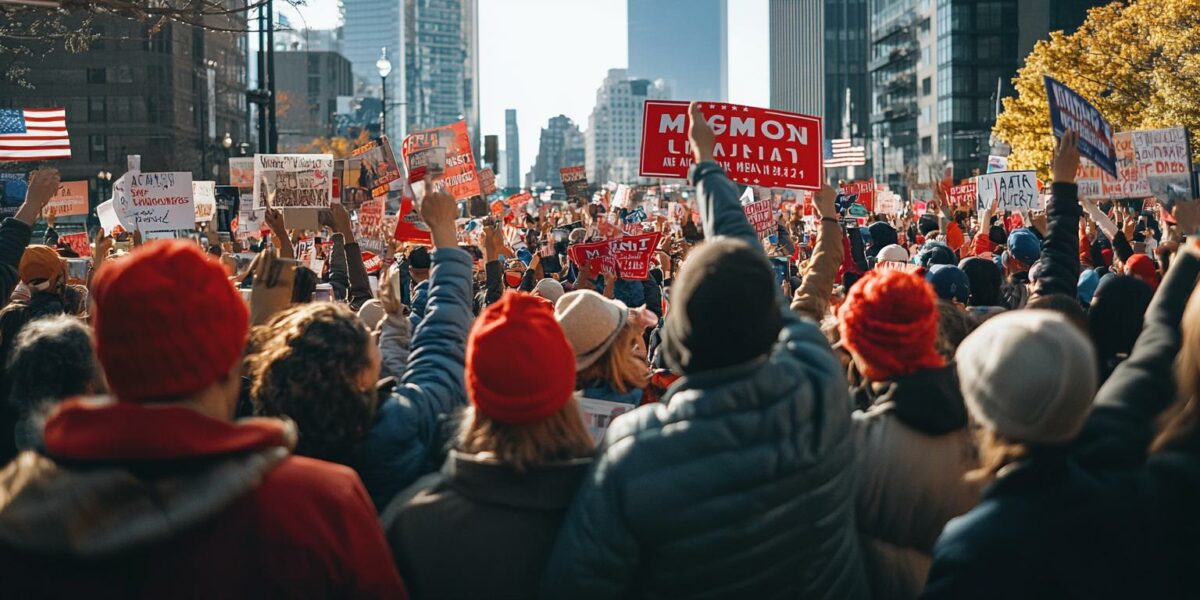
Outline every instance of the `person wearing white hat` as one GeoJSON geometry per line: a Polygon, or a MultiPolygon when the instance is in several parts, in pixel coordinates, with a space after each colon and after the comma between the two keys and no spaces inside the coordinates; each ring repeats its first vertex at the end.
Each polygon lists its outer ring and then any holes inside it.
{"type": "Polygon", "coordinates": [[[658,319],[645,308],[630,309],[622,301],[609,299],[592,290],[580,290],[563,294],[556,304],[555,315],[576,354],[576,388],[587,398],[638,405],[650,375],[648,354],[643,335],[646,328],[654,326],[658,319]]]}
{"type": "Polygon", "coordinates": [[[891,244],[882,248],[877,256],[877,262],[885,262],[908,263],[910,259],[909,252],[902,246],[895,244],[891,244]]]}

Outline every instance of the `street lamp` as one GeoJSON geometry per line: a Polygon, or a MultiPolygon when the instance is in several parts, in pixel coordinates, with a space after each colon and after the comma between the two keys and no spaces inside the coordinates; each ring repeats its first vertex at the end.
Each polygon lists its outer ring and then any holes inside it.
{"type": "Polygon", "coordinates": [[[221,143],[223,148],[227,151],[233,146],[233,142],[230,132],[225,132],[224,136],[221,143]]]}
{"type": "Polygon", "coordinates": [[[381,58],[375,63],[382,80],[382,106],[380,130],[381,136],[386,134],[387,112],[386,84],[387,78],[392,69],[392,65],[386,55],[386,47],[381,48],[381,58]]]}

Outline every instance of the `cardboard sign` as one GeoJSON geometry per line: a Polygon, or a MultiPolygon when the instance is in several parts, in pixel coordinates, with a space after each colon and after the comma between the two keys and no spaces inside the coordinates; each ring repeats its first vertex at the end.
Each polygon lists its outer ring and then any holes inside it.
{"type": "Polygon", "coordinates": [[[586,175],[586,170],[584,165],[568,166],[560,168],[560,174],[563,184],[567,200],[575,199],[581,202],[586,202],[590,195],[588,192],[589,186],[586,175]]]}
{"type": "Polygon", "coordinates": [[[420,132],[414,133],[406,137],[402,145],[402,154],[411,177],[416,168],[425,167],[432,176],[435,189],[448,191],[456,200],[464,200],[482,193],[466,122],[460,120],[450,125],[420,132]],[[444,151],[444,165],[435,165],[435,158],[444,151]],[[431,166],[441,166],[440,172],[436,169],[431,166]]]}
{"type": "Polygon", "coordinates": [[[839,187],[839,192],[843,195],[849,197],[850,201],[859,203],[866,207],[869,212],[874,212],[874,208],[876,189],[875,179],[863,181],[852,181],[843,183],[839,187]]]}
{"type": "Polygon", "coordinates": [[[1094,106],[1074,91],[1049,76],[1045,76],[1044,80],[1049,100],[1050,114],[1054,136],[1061,138],[1068,129],[1078,133],[1078,147],[1082,155],[1086,157],[1111,176],[1118,177],[1116,152],[1113,129],[1111,125],[1094,106]]]}
{"type": "Polygon", "coordinates": [[[975,205],[977,193],[975,180],[968,183],[951,187],[948,191],[948,198],[951,205],[957,207],[969,208],[975,205]]]}
{"type": "Polygon", "coordinates": [[[212,220],[215,214],[216,208],[216,200],[215,193],[216,183],[213,181],[192,181],[192,194],[195,207],[195,223],[206,223],[212,220]]]}
{"type": "Polygon", "coordinates": [[[128,231],[154,232],[163,231],[189,230],[195,227],[195,209],[192,197],[192,177],[190,172],[164,172],[158,173],[126,172],[113,185],[113,205],[121,225],[128,231]]]}
{"type": "Polygon", "coordinates": [[[1010,171],[981,175],[974,178],[977,188],[976,210],[981,213],[991,207],[1001,211],[1027,212],[1041,209],[1041,200],[1035,171],[1010,171]]]}
{"type": "Polygon", "coordinates": [[[25,173],[5,172],[0,174],[0,217],[10,217],[16,214],[26,197],[28,186],[25,173]]]}
{"type": "Polygon", "coordinates": [[[277,209],[304,208],[326,208],[330,205],[332,196],[333,156],[328,154],[260,154],[255,156],[255,167],[253,183],[254,209],[265,209],[268,192],[274,192],[273,207],[277,209]]]}
{"type": "Polygon", "coordinates": [[[481,192],[485,196],[495,193],[497,191],[495,175],[494,171],[489,167],[479,171],[479,177],[481,192]]]}
{"type": "Polygon", "coordinates": [[[358,158],[358,183],[361,187],[371,190],[372,197],[387,195],[388,184],[401,178],[401,173],[394,156],[392,148],[386,135],[377,140],[372,140],[361,146],[355,148],[352,153],[352,158],[358,158]]]}
{"type": "Polygon", "coordinates": [[[989,155],[986,173],[990,173],[1007,171],[1008,156],[989,155]]]}
{"type": "Polygon", "coordinates": [[[58,239],[60,244],[66,244],[80,257],[92,257],[92,247],[87,233],[77,233],[60,235],[58,239]]]}
{"type": "Polygon", "coordinates": [[[1114,135],[1114,143],[1117,159],[1117,177],[1111,176],[1101,170],[1102,197],[1110,199],[1137,198],[1151,196],[1150,188],[1147,180],[1144,176],[1136,158],[1133,146],[1133,135],[1129,132],[1119,132],[1114,135]]]}
{"type": "Polygon", "coordinates": [[[240,208],[237,219],[236,236],[240,239],[246,239],[259,236],[261,231],[266,227],[265,217],[266,209],[261,209],[257,210],[253,208],[253,204],[249,198],[243,197],[240,203],[240,208]]]}
{"type": "Polygon", "coordinates": [[[376,198],[364,203],[360,208],[358,212],[359,237],[364,240],[375,239],[380,239],[382,236],[382,231],[384,207],[385,200],[382,198],[376,198]]]}
{"type": "Polygon", "coordinates": [[[233,157],[229,158],[229,166],[230,180],[229,185],[240,188],[250,188],[254,187],[255,172],[255,157],[233,157]]]}
{"type": "Polygon", "coordinates": [[[1137,163],[1152,195],[1168,206],[1174,201],[1188,201],[1195,198],[1191,177],[1190,145],[1187,130],[1180,127],[1176,128],[1136,131],[1132,132],[1132,149],[1137,163]]]}
{"type": "MultiPolygon", "coordinates": [[[[821,186],[823,150],[822,123],[818,117],[732,104],[704,103],[700,108],[716,136],[713,159],[725,169],[730,179],[736,182],[763,186],[819,190],[821,186]]],[[[640,176],[685,178],[693,160],[687,134],[690,124],[687,102],[663,101],[645,101],[640,170],[640,176]]]]}
{"type": "Polygon", "coordinates": [[[88,181],[74,181],[72,182],[61,182],[56,193],[47,204],[44,209],[44,215],[64,216],[85,215],[89,214],[88,203],[88,181]]]}
{"type": "Polygon", "coordinates": [[[606,430],[617,417],[636,408],[636,406],[624,403],[586,398],[579,394],[577,401],[586,427],[597,445],[603,440],[606,430]]]}
{"type": "Polygon", "coordinates": [[[648,280],[651,260],[657,248],[662,234],[655,232],[637,235],[627,236],[616,239],[588,244],[578,244],[570,247],[568,251],[569,258],[578,265],[588,264],[595,274],[616,271],[622,280],[648,280]]]}

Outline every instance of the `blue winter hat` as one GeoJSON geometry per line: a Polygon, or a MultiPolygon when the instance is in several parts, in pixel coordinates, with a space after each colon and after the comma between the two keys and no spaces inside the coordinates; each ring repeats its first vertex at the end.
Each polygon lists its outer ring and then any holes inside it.
{"type": "Polygon", "coordinates": [[[926,242],[917,256],[917,264],[927,268],[933,265],[956,265],[958,260],[953,251],[947,246],[939,242],[934,242],[926,242]]]}
{"type": "Polygon", "coordinates": [[[926,279],[933,287],[938,297],[945,300],[953,300],[965,304],[969,297],[969,280],[965,272],[956,266],[943,264],[936,264],[928,268],[926,279]]]}
{"type": "Polygon", "coordinates": [[[1081,274],[1078,280],[1077,292],[1079,301],[1086,307],[1090,307],[1095,291],[1099,284],[1101,277],[1097,271],[1092,269],[1085,269],[1081,274]]]}
{"type": "Polygon", "coordinates": [[[1016,229],[1010,234],[1007,240],[1008,251],[1011,256],[1025,265],[1030,266],[1039,259],[1041,251],[1041,242],[1035,234],[1027,229],[1016,229]]]}

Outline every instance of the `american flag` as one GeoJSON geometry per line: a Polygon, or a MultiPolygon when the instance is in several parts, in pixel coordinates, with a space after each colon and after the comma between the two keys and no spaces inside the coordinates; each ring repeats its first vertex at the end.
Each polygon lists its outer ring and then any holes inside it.
{"type": "Polygon", "coordinates": [[[824,141],[824,167],[833,168],[865,165],[865,148],[861,146],[853,146],[850,139],[843,138],[824,141]]]}
{"type": "Polygon", "coordinates": [[[65,108],[16,109],[0,108],[0,161],[19,161],[61,159],[71,158],[70,141],[66,126],[65,108]]]}

